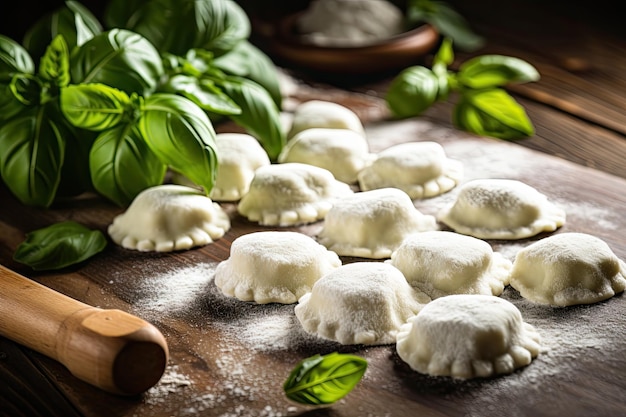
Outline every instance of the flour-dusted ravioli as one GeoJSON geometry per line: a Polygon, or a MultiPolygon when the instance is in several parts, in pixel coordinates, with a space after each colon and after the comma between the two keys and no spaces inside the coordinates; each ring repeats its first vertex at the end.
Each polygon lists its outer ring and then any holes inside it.
{"type": "Polygon", "coordinates": [[[282,163],[289,162],[297,162],[310,164],[327,169],[339,180],[348,183],[356,183],[357,175],[368,163],[372,156],[369,151],[369,146],[365,137],[351,130],[345,129],[317,128],[311,128],[300,132],[290,139],[278,157],[278,162],[282,163]]]}
{"type": "Polygon", "coordinates": [[[494,252],[487,242],[473,237],[446,231],[428,231],[409,236],[402,243],[387,262],[399,269],[404,275],[409,283],[414,287],[425,293],[433,299],[452,294],[471,294],[500,295],[508,284],[512,263],[498,252],[494,252]]]}
{"type": "Polygon", "coordinates": [[[323,227],[318,236],[319,242],[340,255],[377,259],[388,258],[393,251],[397,249],[405,238],[412,234],[437,229],[436,219],[432,216],[423,214],[414,206],[412,201],[406,193],[396,188],[385,188],[355,193],[336,202],[327,214],[323,227]]]}
{"type": "Polygon", "coordinates": [[[318,280],[313,286],[312,291],[301,297],[294,310],[297,318],[305,330],[322,338],[336,341],[342,344],[356,344],[377,345],[394,343],[397,331],[407,319],[417,313],[429,299],[422,294],[416,292],[408,283],[400,271],[390,265],[379,262],[357,262],[344,265],[332,271],[318,280]]]}
{"type": "Polygon", "coordinates": [[[334,203],[339,199],[353,193],[349,185],[335,179],[331,172],[325,169],[311,165],[299,163],[284,163],[260,167],[256,171],[247,194],[240,201],[238,205],[238,212],[247,218],[262,225],[275,226],[286,226],[310,223],[323,219],[334,203]]]}
{"type": "Polygon", "coordinates": [[[589,304],[610,298],[626,289],[626,263],[618,258],[604,241],[592,235],[574,232],[557,234],[540,240],[520,250],[514,260],[510,283],[524,298],[538,303],[556,306],[567,306],[581,304],[589,304]]]}
{"type": "Polygon", "coordinates": [[[566,216],[565,211],[551,203],[546,196],[530,186],[520,181],[507,179],[477,179],[465,183],[460,187],[455,201],[440,211],[437,216],[439,220],[457,232],[483,239],[496,239],[515,240],[534,236],[542,232],[551,232],[562,226],[565,222],[566,216]]]}
{"type": "Polygon", "coordinates": [[[533,326],[523,321],[522,314],[511,302],[495,296],[459,294],[442,297],[429,303],[415,316],[410,318],[397,334],[397,342],[396,347],[398,355],[415,371],[434,376],[449,376],[460,379],[466,379],[512,373],[515,369],[528,365],[540,353],[540,336],[533,326]]]}
{"type": "Polygon", "coordinates": [[[230,228],[230,219],[220,206],[200,191],[189,186],[167,184],[151,187],[138,194],[125,212],[115,217],[112,223],[108,228],[108,233],[115,243],[129,249],[164,252],[187,249],[208,244],[222,237],[230,228]]]}
{"type": "Polygon", "coordinates": [[[310,237],[301,233],[288,231],[263,231],[242,235],[232,242],[229,258],[219,263],[216,269],[214,281],[224,294],[245,301],[254,301],[259,304],[272,303],[288,304],[297,302],[299,298],[310,291],[315,282],[324,275],[341,266],[341,261],[337,254],[328,250],[310,237]]]}
{"type": "Polygon", "coordinates": [[[299,104],[294,110],[292,122],[290,129],[287,135],[288,139],[292,138],[301,131],[312,128],[324,128],[347,129],[351,130],[365,137],[365,131],[362,123],[357,114],[350,109],[340,104],[328,101],[318,100],[311,100],[299,104]]]}
{"type": "Polygon", "coordinates": [[[219,163],[217,168],[215,184],[209,195],[214,201],[236,201],[240,199],[247,193],[256,169],[270,164],[269,157],[256,138],[248,134],[240,133],[221,133],[216,135],[216,143],[219,159],[219,163]]]}
{"type": "Polygon", "coordinates": [[[459,161],[447,158],[443,147],[437,142],[426,141],[397,144],[378,153],[374,161],[358,173],[358,181],[360,188],[364,191],[381,188],[392,187],[398,188],[404,191],[413,199],[433,197],[444,193],[455,187],[463,179],[463,164],[459,161]]]}

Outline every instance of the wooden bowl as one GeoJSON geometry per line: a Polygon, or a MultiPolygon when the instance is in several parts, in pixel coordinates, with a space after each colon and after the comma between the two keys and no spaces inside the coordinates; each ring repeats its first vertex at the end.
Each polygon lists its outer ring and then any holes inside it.
{"type": "Polygon", "coordinates": [[[280,59],[303,69],[336,74],[357,74],[362,75],[376,73],[403,68],[415,64],[436,46],[439,40],[439,32],[429,24],[424,24],[416,28],[382,41],[361,46],[350,46],[342,47],[320,46],[306,42],[296,31],[296,23],[300,14],[293,14],[280,21],[268,45],[273,55],[280,59]]]}

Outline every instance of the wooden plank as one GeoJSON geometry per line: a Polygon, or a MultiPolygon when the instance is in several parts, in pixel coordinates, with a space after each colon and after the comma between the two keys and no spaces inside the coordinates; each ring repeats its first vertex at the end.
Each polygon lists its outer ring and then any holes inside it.
{"type": "MultiPolygon", "coordinates": [[[[140,398],[114,397],[73,379],[63,368],[53,368],[52,377],[84,416],[119,415],[156,416],[179,415],[291,415],[304,412],[311,416],[328,416],[329,409],[314,410],[288,402],[282,395],[281,384],[297,361],[312,354],[336,351],[358,353],[369,360],[370,366],[364,379],[353,393],[332,407],[332,416],[394,415],[403,416],[512,415],[550,416],[560,412],[573,416],[615,415],[625,410],[621,397],[626,385],[623,371],[626,367],[626,343],[617,330],[626,325],[622,312],[626,302],[622,295],[598,304],[561,309],[538,307],[522,299],[510,288],[503,296],[519,306],[526,320],[538,328],[547,348],[533,364],[509,376],[462,382],[423,376],[412,371],[398,358],[393,345],[375,347],[343,346],[304,335],[293,315],[293,306],[250,304],[223,296],[211,280],[217,262],[228,257],[229,243],[241,234],[266,229],[238,217],[233,206],[226,205],[233,219],[233,229],[220,241],[202,248],[170,254],[137,253],[111,245],[102,254],[73,270],[50,273],[34,273],[18,268],[36,280],[87,303],[106,308],[123,308],[155,324],[167,337],[173,358],[161,383],[140,398]]],[[[556,158],[510,143],[474,137],[422,119],[369,124],[368,135],[374,152],[395,143],[412,140],[436,140],[443,144],[449,156],[464,161],[467,177],[503,177],[521,179],[545,193],[568,211],[568,222],[561,231],[583,231],[602,237],[621,258],[626,258],[626,241],[620,232],[626,225],[621,209],[626,203],[626,180],[556,158]]],[[[47,222],[73,218],[103,230],[121,210],[94,198],[83,199],[79,209],[68,203],[47,211],[20,207],[3,189],[2,200],[7,202],[0,213],[0,228],[20,233],[47,222]]],[[[453,197],[453,192],[440,197],[416,202],[418,209],[431,214],[453,197]]],[[[514,242],[489,242],[509,257],[537,238],[514,242]]],[[[8,257],[19,238],[3,239],[0,261],[18,267],[8,257]]],[[[292,229],[313,235],[322,227],[318,224],[292,229]]]]}

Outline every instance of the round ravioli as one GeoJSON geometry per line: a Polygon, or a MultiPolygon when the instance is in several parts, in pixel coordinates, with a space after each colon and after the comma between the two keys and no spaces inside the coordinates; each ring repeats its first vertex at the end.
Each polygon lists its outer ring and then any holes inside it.
{"type": "Polygon", "coordinates": [[[194,188],[181,185],[172,185],[168,184],[148,188],[137,195],[125,212],[115,217],[112,223],[108,228],[108,234],[115,243],[129,249],[163,252],[187,249],[208,244],[222,237],[230,228],[230,219],[220,206],[200,191],[194,188]]]}
{"type": "Polygon", "coordinates": [[[291,127],[286,138],[290,139],[300,132],[307,129],[315,128],[349,129],[365,137],[365,133],[363,125],[357,114],[350,109],[340,104],[328,101],[320,100],[312,100],[301,103],[294,110],[291,127]]]}
{"type": "Polygon", "coordinates": [[[523,321],[521,313],[514,304],[501,298],[487,295],[475,295],[461,294],[442,297],[429,303],[415,316],[410,318],[397,334],[396,350],[401,359],[417,372],[434,376],[448,376],[460,379],[466,379],[512,373],[515,369],[528,365],[540,352],[540,336],[533,326],[523,321]]]}
{"type": "Polygon", "coordinates": [[[582,233],[561,233],[540,240],[524,248],[517,253],[513,266],[510,284],[525,298],[538,303],[556,306],[564,306],[593,303],[613,297],[615,294],[623,292],[626,287],[626,263],[618,258],[604,241],[594,236],[582,233]]]}
{"type": "Polygon", "coordinates": [[[263,231],[242,235],[233,241],[229,258],[219,263],[216,269],[214,283],[224,294],[245,301],[254,301],[259,304],[274,303],[288,304],[297,302],[300,297],[309,292],[316,281],[324,275],[341,266],[341,262],[337,254],[328,250],[309,236],[297,232],[283,231],[263,231]]]}
{"type": "Polygon", "coordinates": [[[264,166],[257,169],[250,185],[249,191],[240,201],[238,205],[238,212],[249,220],[263,225],[274,226],[289,226],[310,223],[323,219],[337,199],[353,194],[349,185],[335,179],[331,172],[325,169],[311,165],[299,163],[285,163],[264,166]]]}
{"type": "Polygon", "coordinates": [[[358,182],[362,191],[381,188],[392,187],[398,188],[404,191],[413,199],[432,197],[445,193],[455,187],[461,180],[463,176],[463,167],[461,162],[447,158],[443,148],[440,144],[435,142],[426,141],[424,142],[412,142],[395,145],[380,152],[372,163],[360,171],[358,175],[358,182]]]}
{"type": "Polygon", "coordinates": [[[320,337],[338,342],[345,345],[352,344],[377,345],[394,343],[397,331],[407,319],[417,313],[428,299],[422,294],[416,293],[399,270],[387,264],[379,262],[357,262],[344,265],[330,272],[315,283],[311,292],[304,295],[295,307],[295,314],[305,330],[320,337]]]}
{"type": "Polygon", "coordinates": [[[437,216],[439,220],[457,232],[483,239],[499,239],[510,240],[521,239],[534,236],[542,232],[550,232],[554,231],[565,223],[566,215],[564,211],[550,202],[546,196],[527,184],[516,180],[504,179],[478,179],[467,182],[460,187],[455,201],[440,211],[437,216]]]}
{"type": "Polygon", "coordinates": [[[436,219],[432,216],[423,214],[414,206],[412,201],[406,193],[396,188],[386,188],[355,193],[336,202],[327,214],[323,227],[318,236],[318,241],[341,256],[352,256],[376,259],[389,258],[392,252],[397,249],[405,238],[412,234],[437,229],[436,219]]]}
{"type": "Polygon", "coordinates": [[[329,170],[338,180],[348,183],[356,183],[357,175],[366,165],[371,158],[367,141],[365,137],[351,130],[346,129],[312,128],[300,132],[290,139],[278,157],[278,162],[282,163],[289,162],[297,162],[310,164],[329,170]]]}
{"type": "Polygon", "coordinates": [[[408,236],[393,254],[388,262],[400,270],[412,286],[425,293],[433,299],[452,294],[473,294],[500,295],[508,284],[512,263],[499,253],[493,251],[491,247],[487,242],[473,237],[446,231],[429,231],[408,236]]]}

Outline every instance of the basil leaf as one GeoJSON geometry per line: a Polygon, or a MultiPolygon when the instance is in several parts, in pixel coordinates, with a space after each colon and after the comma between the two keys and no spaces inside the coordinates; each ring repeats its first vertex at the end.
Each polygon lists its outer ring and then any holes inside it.
{"type": "Polygon", "coordinates": [[[100,83],[119,89],[129,94],[136,93],[142,96],[150,95],[155,89],[163,73],[162,61],[158,51],[147,39],[138,34],[122,29],[113,29],[106,32],[100,33],[77,49],[71,58],[71,76],[73,84],[100,83]]]}
{"type": "Polygon", "coordinates": [[[234,0],[214,0],[210,1],[200,2],[195,1],[195,17],[196,25],[193,29],[197,32],[197,44],[193,46],[204,48],[209,50],[217,56],[221,55],[231,50],[240,42],[248,38],[251,32],[251,24],[244,10],[234,0]]]}
{"type": "Polygon", "coordinates": [[[68,221],[59,223],[28,233],[25,241],[18,246],[14,255],[14,260],[27,265],[36,270],[49,270],[60,269],[83,261],[102,251],[107,246],[107,241],[103,233],[98,230],[91,230],[73,221],[68,221]]]}
{"type": "Polygon", "coordinates": [[[48,47],[41,60],[38,74],[41,80],[49,82],[53,85],[59,87],[64,87],[68,85],[70,81],[69,64],[69,52],[68,47],[62,35],[57,35],[48,47]]]}
{"type": "Polygon", "coordinates": [[[49,207],[55,198],[65,154],[65,137],[71,133],[62,121],[62,117],[55,108],[52,101],[45,106],[40,106],[24,111],[0,126],[0,173],[4,181],[11,191],[23,204],[44,207],[49,207]]]}
{"type": "Polygon", "coordinates": [[[146,98],[139,121],[139,125],[141,133],[148,146],[163,163],[171,167],[205,189],[207,195],[213,187],[217,168],[217,161],[215,137],[215,131],[206,113],[190,100],[178,95],[159,93],[146,98]]]}
{"type": "Polygon", "coordinates": [[[9,84],[3,86],[0,83],[0,123],[12,118],[30,106],[38,104],[39,100],[41,87],[36,77],[30,74],[24,74],[16,73],[9,84]]]}
{"type": "Polygon", "coordinates": [[[487,90],[468,90],[463,95],[453,114],[453,122],[462,129],[481,135],[510,140],[531,136],[534,134],[534,128],[523,107],[516,102],[507,92],[501,89],[489,89],[487,90]]]}
{"type": "Polygon", "coordinates": [[[225,115],[230,115],[241,114],[241,108],[230,98],[219,89],[212,80],[198,78],[185,75],[177,75],[170,78],[167,83],[160,89],[166,92],[170,92],[180,94],[191,100],[203,109],[207,111],[225,115]]]}
{"type": "Polygon", "coordinates": [[[394,116],[398,118],[406,118],[416,116],[420,114],[429,107],[437,100],[439,87],[439,79],[432,71],[425,67],[421,66],[413,66],[404,70],[396,77],[392,80],[385,97],[388,106],[394,116]]]}
{"type": "Polygon", "coordinates": [[[306,359],[299,363],[292,371],[283,386],[286,396],[291,400],[303,404],[312,405],[331,404],[346,396],[356,385],[361,379],[367,369],[367,361],[361,357],[335,352],[324,356],[316,355],[306,359]]]}
{"type": "Polygon", "coordinates": [[[79,195],[84,192],[93,190],[89,166],[89,154],[96,137],[97,133],[85,130],[79,130],[72,127],[68,127],[73,131],[73,134],[65,137],[66,141],[64,162],[62,168],[60,182],[56,193],[57,199],[60,197],[71,197],[79,195]]]}
{"type": "Polygon", "coordinates": [[[96,131],[101,131],[115,126],[122,122],[125,118],[131,118],[132,115],[127,115],[127,112],[131,112],[131,101],[128,95],[122,91],[99,83],[89,84],[71,85],[61,90],[60,96],[61,108],[65,117],[75,126],[85,129],[96,131]]]}
{"type": "Polygon", "coordinates": [[[468,87],[476,89],[480,89],[503,86],[509,83],[522,83],[535,81],[539,80],[540,76],[537,70],[530,64],[525,61],[515,57],[496,55],[483,55],[470,59],[462,64],[457,75],[460,83],[468,87]]]}
{"type": "Polygon", "coordinates": [[[279,109],[282,105],[282,99],[276,67],[269,57],[266,54],[246,40],[237,44],[235,48],[226,54],[215,59],[213,63],[218,68],[228,74],[247,78],[259,84],[268,91],[279,109]]]}
{"type": "Polygon", "coordinates": [[[245,128],[251,135],[256,137],[271,159],[276,160],[286,141],[280,118],[280,111],[267,91],[258,84],[245,78],[235,77],[230,77],[218,84],[223,90],[242,110],[242,114],[229,116],[235,123],[245,128]]]}
{"type": "Polygon", "coordinates": [[[65,4],[54,11],[42,17],[32,26],[27,31],[24,38],[23,43],[25,47],[30,53],[32,57],[40,57],[44,55],[47,47],[58,34],[63,36],[70,50],[77,46],[82,45],[85,41],[102,32],[102,26],[96,17],[85,7],[80,2],[74,1],[66,1],[65,4]]]}
{"type": "Polygon", "coordinates": [[[27,50],[18,43],[11,39],[3,35],[0,35],[0,83],[5,83],[9,82],[15,73],[28,74],[34,74],[35,66],[33,61],[27,50]]]}
{"type": "Polygon", "coordinates": [[[93,185],[97,192],[109,199],[119,206],[125,207],[143,190],[163,183],[166,167],[150,149],[142,137],[138,128],[132,125],[125,125],[121,124],[101,133],[97,138],[91,149],[89,157],[89,164],[93,185]]]}

